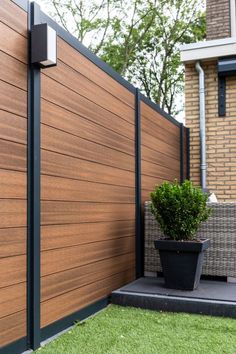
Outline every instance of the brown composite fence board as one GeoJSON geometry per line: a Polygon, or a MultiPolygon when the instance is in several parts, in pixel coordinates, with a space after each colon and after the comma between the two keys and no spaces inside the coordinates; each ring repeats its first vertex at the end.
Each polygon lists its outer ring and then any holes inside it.
{"type": "Polygon", "coordinates": [[[0,34],[1,46],[1,50],[12,57],[17,59],[23,63],[27,63],[27,39],[4,23],[0,21],[0,34]]]}
{"type": "Polygon", "coordinates": [[[25,64],[14,58],[5,53],[0,51],[0,76],[1,80],[11,84],[25,91],[27,90],[27,77],[26,64],[25,64]]]}
{"type": "Polygon", "coordinates": [[[96,104],[97,106],[102,107],[108,111],[113,113],[127,121],[132,124],[134,124],[134,108],[133,108],[116,98],[116,96],[112,95],[101,87],[98,86],[84,76],[74,70],[62,62],[58,61],[57,66],[53,68],[49,71],[45,72],[45,75],[58,82],[62,85],[68,88],[72,91],[80,95],[90,101],[96,104]]]}
{"type": "MultiPolygon", "coordinates": [[[[173,139],[173,133],[178,139],[179,133],[179,129],[178,127],[176,131],[176,127],[171,129],[167,126],[165,124],[162,120],[158,119],[160,115],[158,115],[152,118],[152,115],[144,115],[142,110],[142,118],[143,116],[142,125],[142,131],[161,140],[167,143],[171,144],[173,144],[169,142],[173,139]]],[[[143,105],[140,106],[143,107],[143,105]]]]}
{"type": "Polygon", "coordinates": [[[122,204],[112,203],[114,204],[106,203],[98,203],[76,202],[69,202],[56,201],[44,201],[41,203],[42,211],[41,215],[42,219],[42,225],[55,225],[86,222],[122,221],[129,220],[133,220],[135,216],[134,207],[132,204],[122,204]]]}
{"type": "Polygon", "coordinates": [[[68,178],[76,180],[95,182],[110,185],[132,187],[134,186],[135,177],[133,171],[122,170],[119,168],[101,164],[94,161],[83,160],[79,158],[64,155],[50,151],[43,150],[41,151],[42,159],[41,170],[43,175],[47,175],[68,178]]]}
{"type": "MultiPolygon", "coordinates": [[[[17,171],[26,171],[26,158],[27,148],[25,145],[17,143],[2,139],[0,139],[0,169],[3,169],[17,171]]],[[[2,115],[2,116],[4,120],[4,115],[2,115]]]]}
{"type": "Polygon", "coordinates": [[[77,71],[102,88],[133,108],[134,106],[134,95],[119,83],[98,67],[95,65],[87,58],[72,47],[67,44],[63,39],[59,39],[58,44],[58,58],[63,62],[70,66],[77,71]]]}
{"type": "Polygon", "coordinates": [[[161,113],[157,111],[157,110],[150,106],[145,102],[141,101],[141,113],[142,117],[144,117],[149,121],[151,120],[153,124],[157,125],[161,130],[168,131],[172,133],[178,140],[179,136],[179,128],[178,124],[173,124],[173,119],[172,117],[172,121],[168,120],[164,115],[164,111],[161,113]]]}
{"type": "Polygon", "coordinates": [[[11,343],[23,337],[25,337],[27,329],[26,328],[26,310],[23,310],[10,315],[6,317],[0,318],[1,340],[1,346],[6,346],[11,343]]]}
{"type": "Polygon", "coordinates": [[[27,95],[25,91],[20,89],[5,82],[1,81],[0,90],[0,105],[1,109],[15,114],[24,117],[28,116],[27,115],[27,107],[26,103],[27,99],[27,95]]]}
{"type": "MultiPolygon", "coordinates": [[[[6,349],[13,354],[27,348],[26,337],[31,347],[39,347],[40,336],[44,339],[69,325],[81,315],[88,305],[102,306],[95,303],[108,297],[111,291],[135,279],[139,260],[136,238],[141,206],[139,202],[147,200],[155,184],[180,178],[180,124],[142,95],[137,94],[137,90],[81,45],[69,34],[58,26],[55,22],[40,11],[40,20],[57,30],[57,67],[42,70],[40,75],[41,87],[32,92],[34,74],[38,71],[28,66],[28,47],[27,0],[2,0],[0,10],[0,229],[0,346],[11,345],[6,349]],[[32,135],[37,143],[37,132],[32,123],[38,114],[32,115],[32,108],[37,109],[37,102],[41,115],[41,140],[38,146],[32,144],[32,135]],[[37,320],[32,320],[32,295],[35,295],[35,304],[41,302],[41,332],[37,320]],[[41,177],[41,201],[37,198],[32,202],[27,182],[37,195],[37,176],[41,177]],[[33,274],[39,285],[27,292],[27,281],[33,274]],[[41,165],[32,165],[32,158],[41,150],[41,165]],[[31,214],[26,215],[29,210],[37,213],[35,221],[38,229],[33,231],[31,214]],[[34,264],[30,252],[34,252],[35,260],[41,259],[41,282],[37,260],[34,264]],[[37,230],[40,234],[41,249],[34,246],[37,242],[37,230]],[[141,166],[141,191],[138,175],[141,166]],[[139,117],[138,100],[139,98],[141,111],[139,117]],[[31,240],[27,246],[27,232],[31,240]],[[29,331],[33,327],[35,339],[29,331]],[[33,207],[27,211],[27,204],[33,207]],[[142,139],[139,145],[139,132],[142,139]],[[27,315],[30,320],[27,328],[27,315]],[[26,121],[29,114],[30,124],[26,121]],[[33,237],[35,244],[31,243],[33,237]]],[[[187,131],[184,127],[182,171],[185,177],[188,172],[188,155],[187,131]]]]}
{"type": "MultiPolygon", "coordinates": [[[[127,140],[134,140],[133,133],[133,125],[122,119],[117,119],[117,117],[111,113],[107,116],[103,115],[104,114],[100,115],[98,120],[97,115],[87,114],[84,116],[80,113],[79,117],[80,121],[78,123],[75,121],[77,118],[78,112],[73,112],[63,107],[62,106],[60,101],[55,103],[48,101],[49,97],[41,100],[41,108],[43,113],[42,118],[42,122],[53,127],[58,127],[58,129],[62,129],[63,131],[67,131],[72,129],[70,123],[72,119],[75,126],[75,130],[73,134],[79,133],[78,126],[86,123],[91,127],[92,127],[94,123],[98,126],[99,125],[102,132],[109,130],[112,135],[113,131],[115,136],[121,140],[116,143],[124,142],[127,148],[128,145],[127,140]],[[59,118],[63,117],[62,121],[61,123],[61,119],[56,119],[57,114],[59,118]]],[[[111,137],[107,136],[107,139],[111,139],[111,137]]],[[[84,134],[87,132],[82,132],[80,133],[84,134]]],[[[115,140],[113,144],[116,144],[115,140]]],[[[98,136],[99,131],[97,131],[98,136]]]]}
{"type": "Polygon", "coordinates": [[[81,266],[79,268],[74,268],[42,277],[41,281],[42,283],[42,292],[41,296],[43,301],[47,300],[86,285],[95,282],[104,278],[104,272],[107,276],[111,276],[120,272],[125,271],[129,267],[134,267],[135,257],[134,253],[119,255],[115,257],[99,261],[95,263],[81,266]]]}
{"type": "Polygon", "coordinates": [[[0,347],[26,336],[26,252],[27,236],[26,221],[27,187],[26,160],[27,152],[26,148],[27,142],[27,53],[27,14],[11,1],[2,0],[0,8],[0,183],[0,307],[0,347]]]}
{"type": "Polygon", "coordinates": [[[2,199],[0,205],[1,224],[1,228],[8,228],[25,227],[26,225],[27,220],[26,215],[27,210],[26,205],[26,201],[22,200],[6,199],[2,199]]]}
{"type": "MultiPolygon", "coordinates": [[[[21,283],[26,281],[26,255],[15,255],[10,257],[2,258],[0,259],[1,273],[0,277],[1,283],[1,289],[8,287],[14,284],[21,283]]],[[[11,306],[10,302],[8,306],[11,306]]]]}
{"type": "MultiPolygon", "coordinates": [[[[44,100],[42,107],[42,119],[43,117],[42,123],[50,126],[60,130],[85,139],[110,147],[112,146],[116,150],[124,152],[133,156],[134,154],[134,144],[131,146],[130,139],[118,133],[123,130],[127,127],[127,123],[116,117],[116,121],[113,129],[116,129],[117,121],[124,123],[119,125],[119,132],[109,129],[111,122],[107,120],[106,127],[102,126],[99,121],[94,122],[82,117],[67,110],[55,104],[52,104],[44,100]]],[[[132,124],[131,127],[133,129],[132,124]]]]}
{"type": "Polygon", "coordinates": [[[1,289],[1,294],[0,313],[2,314],[2,318],[10,315],[21,311],[25,309],[26,289],[26,284],[24,283],[19,283],[21,284],[12,285],[1,289]],[[11,304],[11,306],[9,306],[9,301],[11,304]]]}
{"type": "MultiPolygon", "coordinates": [[[[102,119],[106,118],[109,122],[113,118],[114,122],[114,126],[112,126],[113,130],[116,125],[115,121],[119,118],[130,124],[134,123],[134,112],[130,107],[127,116],[126,114],[126,119],[117,115],[116,112],[110,111],[98,105],[92,101],[87,99],[58,82],[52,79],[47,76],[42,74],[42,97],[51,102],[57,104],[73,113],[78,114],[86,118],[95,120],[98,122],[102,119]]],[[[134,134],[130,134],[130,138],[134,140],[134,134]]],[[[110,103],[112,108],[112,99],[110,103]]]]}
{"type": "MultiPolygon", "coordinates": [[[[135,230],[133,221],[135,216],[135,191],[134,180],[135,176],[134,145],[135,134],[134,119],[134,107],[117,97],[124,89],[118,89],[119,85],[113,85],[112,93],[105,89],[111,81],[111,77],[103,72],[101,82],[91,80],[90,71],[79,72],[76,60],[67,64],[67,53],[74,53],[69,44],[62,43],[62,39],[58,38],[59,48],[63,46],[65,52],[60,51],[58,65],[41,75],[43,104],[41,126],[42,167],[44,163],[44,151],[57,153],[60,164],[50,167],[50,176],[45,176],[41,171],[42,225],[51,225],[51,229],[61,227],[72,226],[73,230],[79,234],[85,223],[89,224],[93,223],[95,227],[87,228],[87,244],[85,236],[83,242],[75,244],[72,238],[72,246],[57,243],[58,247],[47,251],[42,248],[41,254],[42,294],[47,293],[47,283],[42,280],[47,276],[57,281],[67,275],[72,277],[72,289],[69,280],[62,283],[60,292],[56,282],[54,288],[50,286],[50,300],[42,297],[42,305],[41,326],[43,327],[68,315],[109,294],[106,289],[99,290],[100,296],[85,294],[89,284],[97,289],[99,282],[103,282],[112,275],[118,279],[123,278],[122,273],[135,265],[128,262],[124,264],[119,263],[114,267],[102,267],[102,271],[96,275],[96,265],[108,262],[125,254],[134,254],[135,240],[135,230]],[[114,238],[108,226],[114,223],[119,227],[124,222],[130,225],[129,234],[122,235],[122,229],[114,238]],[[90,169],[91,176],[91,164],[96,163],[96,169],[106,175],[106,169],[113,172],[109,180],[93,173],[92,182],[85,172],[90,169]],[[73,169],[73,175],[56,177],[59,174],[65,174],[67,158],[77,160],[78,169],[73,169]],[[81,281],[75,284],[75,280],[85,266],[88,275],[86,281],[81,277],[81,281]],[[65,312],[65,308],[54,309],[55,304],[67,301],[70,312],[65,312]],[[71,293],[77,294],[81,293],[82,298],[78,303],[72,298],[71,293]],[[133,184],[125,187],[127,173],[132,178],[133,184]],[[100,233],[96,234],[96,226],[99,230],[99,223],[102,223],[104,235],[100,233]],[[44,308],[49,308],[52,306],[50,315],[44,308]],[[84,167],[83,180],[80,172],[84,167]],[[63,56],[63,62],[59,59],[63,56]]],[[[94,64],[90,62],[86,64],[93,70],[94,64]]],[[[44,236],[42,232],[42,246],[44,243],[44,236]]]]}
{"type": "Polygon", "coordinates": [[[115,239],[123,237],[127,237],[134,236],[134,222],[126,221],[115,221],[113,222],[85,223],[80,224],[79,229],[77,224],[63,225],[44,226],[41,228],[42,240],[41,246],[43,250],[47,250],[66,247],[71,246],[91,243],[99,241],[103,241],[115,239]]]}
{"type": "Polygon", "coordinates": [[[2,22],[6,24],[16,32],[17,32],[27,38],[27,25],[26,27],[27,19],[27,13],[24,11],[12,1],[6,0],[1,0],[0,15],[1,22],[2,22]]]}
{"type": "Polygon", "coordinates": [[[113,149],[103,145],[97,144],[93,142],[50,127],[42,124],[41,131],[42,131],[41,146],[43,149],[63,154],[72,157],[80,158],[86,160],[99,163],[110,166],[130,171],[134,171],[134,158],[130,155],[113,149]]]}
{"type": "Polygon", "coordinates": [[[62,271],[67,269],[74,268],[87,264],[91,264],[99,261],[105,259],[114,257],[122,254],[126,254],[134,251],[134,247],[133,236],[129,237],[126,237],[103,241],[85,244],[62,248],[51,250],[46,251],[42,252],[42,273],[41,271],[42,276],[62,271]]]}
{"type": "MultiPolygon", "coordinates": [[[[42,176],[41,180],[42,190],[42,200],[74,201],[97,202],[110,203],[108,202],[117,203],[135,203],[135,196],[134,189],[130,187],[126,187],[97,183],[93,182],[79,181],[71,179],[58,177],[48,176],[42,176]]],[[[12,190],[5,190],[11,195],[12,190]]],[[[12,186],[14,187],[15,180],[12,180],[12,186]]]]}
{"type": "MultiPolygon", "coordinates": [[[[152,135],[145,133],[147,132],[142,131],[142,145],[147,147],[155,151],[159,151],[170,157],[172,157],[176,159],[178,159],[179,155],[179,150],[178,152],[179,145],[179,141],[177,141],[172,136],[172,144],[171,142],[167,144],[166,142],[162,141],[159,137],[155,137],[152,135]]],[[[142,122],[144,119],[143,117],[142,122]]]]}
{"type": "Polygon", "coordinates": [[[142,178],[141,176],[142,190],[142,203],[150,199],[150,193],[154,188],[156,184],[160,184],[164,181],[172,181],[177,178],[179,181],[180,177],[180,128],[164,117],[157,111],[151,107],[150,108],[146,102],[141,102],[141,170],[142,178]]]}
{"type": "Polygon", "coordinates": [[[162,183],[163,179],[159,177],[148,176],[146,175],[142,175],[142,191],[147,192],[151,193],[150,192],[152,191],[149,189],[151,184],[152,185],[154,186],[156,184],[162,183]]]}
{"type": "Polygon", "coordinates": [[[104,279],[88,285],[69,292],[62,295],[63,296],[56,297],[42,303],[42,315],[41,319],[43,327],[61,318],[69,315],[79,309],[83,308],[93,302],[98,300],[111,293],[112,290],[119,288],[123,284],[130,282],[134,277],[134,270],[133,268],[104,279]]]}
{"type": "Polygon", "coordinates": [[[26,228],[10,228],[8,229],[0,229],[0,259],[17,255],[21,255],[26,254],[26,241],[25,243],[26,228]]]}
{"type": "Polygon", "coordinates": [[[152,177],[156,177],[157,175],[157,169],[158,171],[158,177],[163,178],[173,178],[173,176],[177,176],[175,175],[179,172],[178,170],[174,170],[171,168],[166,167],[159,164],[158,165],[154,163],[147,161],[143,160],[142,165],[143,169],[146,171],[148,171],[148,176],[152,177]]]}
{"type": "Polygon", "coordinates": [[[147,147],[143,145],[142,146],[142,156],[143,160],[153,163],[158,164],[156,165],[164,166],[168,168],[169,166],[176,171],[180,172],[179,171],[180,167],[180,161],[177,159],[169,156],[165,154],[165,152],[162,153],[161,151],[156,151],[147,147]]]}
{"type": "Polygon", "coordinates": [[[2,139],[18,143],[25,145],[26,144],[27,124],[27,119],[23,118],[12,113],[1,110],[0,111],[0,139],[2,139]]]}

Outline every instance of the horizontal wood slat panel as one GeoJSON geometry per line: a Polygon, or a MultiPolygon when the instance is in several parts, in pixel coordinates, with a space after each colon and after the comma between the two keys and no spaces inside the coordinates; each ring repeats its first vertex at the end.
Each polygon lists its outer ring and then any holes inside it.
{"type": "Polygon", "coordinates": [[[21,89],[26,90],[27,88],[27,66],[21,62],[4,53],[0,51],[0,79],[10,84],[18,87],[21,89]]]}
{"type": "MultiPolygon", "coordinates": [[[[27,195],[27,184],[26,186],[27,181],[27,177],[25,173],[23,172],[9,171],[0,169],[0,198],[9,199],[26,199],[27,195]]],[[[1,224],[0,222],[0,226],[1,228],[1,224]]]]}
{"type": "Polygon", "coordinates": [[[14,142],[6,141],[0,139],[0,169],[8,169],[16,171],[26,171],[26,146],[14,142]]]}
{"type": "MultiPolygon", "coordinates": [[[[135,202],[135,193],[134,188],[116,186],[112,186],[103,184],[99,184],[91,182],[79,181],[69,179],[47,176],[41,176],[42,193],[41,194],[42,200],[50,200],[73,201],[77,201],[96,202],[133,203],[135,202]]],[[[5,193],[10,195],[14,193],[11,188],[11,186],[7,186],[7,180],[3,181],[3,183],[5,182],[5,193]]],[[[12,185],[17,184],[16,178],[13,178],[12,185]]],[[[22,194],[24,191],[24,183],[22,189],[22,194]]],[[[1,169],[0,171],[0,179],[1,177],[1,169]]],[[[1,191],[1,185],[0,187],[0,193],[1,191]]]]}
{"type": "Polygon", "coordinates": [[[24,310],[6,317],[0,319],[0,332],[1,334],[0,339],[0,347],[8,344],[26,336],[26,311],[24,310]]]}
{"type": "Polygon", "coordinates": [[[10,27],[15,31],[21,34],[26,37],[27,37],[27,13],[13,2],[8,0],[1,0],[0,14],[0,18],[2,22],[6,24],[10,27]]]}
{"type": "Polygon", "coordinates": [[[150,120],[162,129],[168,130],[170,132],[178,138],[179,138],[179,127],[175,125],[174,124],[152,108],[150,106],[143,102],[141,102],[141,115],[149,119],[150,120]]]}
{"type": "MultiPolygon", "coordinates": [[[[42,97],[47,100],[60,106],[76,114],[78,114],[86,118],[91,119],[91,116],[99,122],[102,116],[107,120],[114,119],[112,120],[122,119],[117,116],[83,97],[64,86],[53,80],[45,75],[42,75],[42,97]]],[[[133,111],[129,118],[130,123],[126,122],[132,126],[132,122],[134,125],[134,113],[133,111]]],[[[132,139],[135,137],[131,134],[128,138],[132,139]]]]}
{"type": "Polygon", "coordinates": [[[22,283],[20,284],[19,284],[0,289],[0,318],[7,316],[26,309],[26,283],[22,283]]]}
{"type": "MultiPolygon", "coordinates": [[[[23,117],[27,117],[27,96],[26,92],[20,89],[2,81],[0,81],[0,109],[5,110],[7,111],[23,117]]],[[[1,25],[0,27],[0,32],[1,30],[1,25]]]]}
{"type": "Polygon", "coordinates": [[[22,256],[17,256],[4,258],[0,259],[0,269],[4,269],[4,273],[2,270],[0,273],[0,288],[2,288],[16,284],[27,281],[26,280],[26,256],[24,255],[20,255],[22,256]]]}
{"type": "Polygon", "coordinates": [[[159,177],[165,179],[172,179],[179,178],[179,171],[175,171],[170,168],[169,169],[163,166],[159,165],[149,162],[142,160],[142,174],[154,177],[159,177]]]}
{"type": "Polygon", "coordinates": [[[158,139],[148,134],[143,131],[142,134],[142,145],[144,145],[155,151],[159,151],[161,153],[174,158],[177,159],[178,159],[179,155],[179,141],[176,141],[176,139],[173,139],[171,145],[167,144],[161,140],[158,139]]]}
{"type": "Polygon", "coordinates": [[[121,170],[118,168],[102,165],[98,163],[94,162],[87,161],[69,156],[62,155],[58,153],[55,153],[50,151],[42,150],[41,155],[42,160],[41,169],[42,174],[51,175],[55,176],[75,179],[88,181],[101,183],[118,185],[123,186],[134,187],[135,175],[132,171],[121,170]]]}
{"type": "Polygon", "coordinates": [[[27,39],[20,34],[16,32],[3,23],[1,21],[0,24],[0,50],[25,63],[27,63],[27,39]]]}
{"type": "Polygon", "coordinates": [[[41,272],[42,276],[59,272],[69,269],[78,267],[86,264],[93,263],[99,261],[103,259],[112,258],[119,255],[130,253],[134,252],[135,241],[135,237],[125,237],[127,238],[115,239],[111,240],[92,243],[75,246],[62,249],[58,249],[47,251],[41,252],[41,272]]]}
{"type": "Polygon", "coordinates": [[[41,214],[42,220],[42,225],[51,225],[55,224],[58,225],[60,224],[90,222],[111,221],[122,220],[133,220],[135,216],[135,209],[134,205],[130,204],[109,204],[95,203],[73,202],[61,202],[43,201],[41,204],[42,210],[41,214]]]}
{"type": "Polygon", "coordinates": [[[154,188],[148,189],[150,188],[146,189],[143,188],[142,191],[142,197],[141,195],[142,204],[142,206],[145,202],[150,200],[150,192],[153,191],[154,188]]]}
{"type": "Polygon", "coordinates": [[[26,336],[26,305],[27,301],[26,292],[26,273],[27,221],[27,176],[26,172],[27,154],[27,81],[28,41],[27,37],[28,33],[27,14],[11,0],[0,0],[0,7],[0,347],[7,345],[21,338],[26,336]]]}
{"type": "Polygon", "coordinates": [[[41,326],[44,327],[49,324],[75,312],[105,297],[110,294],[112,290],[116,289],[134,279],[134,271],[135,270],[131,269],[113,276],[67,293],[49,300],[42,303],[41,310],[41,326]]]}
{"type": "Polygon", "coordinates": [[[80,305],[70,298],[70,293],[77,291],[77,287],[86,288],[84,294],[87,300],[81,299],[81,308],[107,295],[107,290],[99,291],[99,295],[91,294],[87,284],[113,275],[109,285],[111,289],[125,283],[129,273],[129,281],[134,275],[134,257],[135,239],[134,235],[135,205],[135,177],[134,140],[135,136],[134,121],[134,96],[95,65],[59,39],[58,44],[66,47],[66,53],[59,51],[59,66],[42,75],[42,174],[42,193],[41,212],[42,232],[41,265],[43,302],[42,307],[42,327],[80,309],[80,305]],[[59,300],[66,301],[68,308],[55,311],[53,304],[59,300]],[[75,55],[76,61],[72,63],[77,67],[72,69],[70,59],[75,55]],[[94,70],[99,74],[87,78],[94,70]],[[83,65],[87,72],[79,73],[83,65]],[[117,285],[111,286],[115,277],[117,285]],[[52,308],[44,313],[44,308],[50,308],[52,303],[52,308]],[[80,65],[77,64],[80,57],[80,65]],[[103,88],[107,85],[108,90],[103,88]]]}
{"type": "Polygon", "coordinates": [[[149,192],[153,191],[154,187],[158,184],[162,184],[164,180],[165,181],[169,181],[172,182],[174,181],[169,178],[164,179],[159,177],[152,177],[144,175],[142,175],[142,188],[146,190],[149,190],[149,192]]]}
{"type": "Polygon", "coordinates": [[[26,242],[27,232],[26,228],[9,228],[7,229],[0,229],[0,258],[4,257],[8,257],[16,255],[21,255],[26,253],[26,242]]]}
{"type": "MultiPolygon", "coordinates": [[[[94,142],[125,152],[127,154],[134,155],[134,141],[122,136],[114,131],[118,125],[118,130],[122,135],[126,125],[128,124],[119,119],[116,119],[116,124],[111,126],[111,122],[107,122],[106,128],[100,125],[100,120],[95,123],[90,121],[89,120],[72,113],[58,106],[47,101],[43,100],[42,103],[42,122],[46,124],[69,133],[94,142]],[[112,129],[114,130],[110,130],[110,126],[112,129]]],[[[134,129],[133,132],[134,135],[134,129]]]]}
{"type": "Polygon", "coordinates": [[[107,91],[100,87],[95,84],[84,76],[69,67],[59,60],[57,66],[53,68],[49,71],[45,72],[46,75],[57,81],[90,101],[94,102],[97,106],[102,107],[108,111],[113,113],[127,121],[132,124],[134,123],[134,109],[129,106],[118,99],[107,91]]]}
{"type": "Polygon", "coordinates": [[[72,269],[62,272],[55,274],[50,275],[42,278],[41,282],[42,286],[42,291],[41,295],[42,299],[42,302],[59,295],[73,290],[81,287],[95,282],[118,273],[123,272],[128,268],[134,267],[135,255],[132,253],[119,256],[104,260],[91,264],[72,269]]]}
{"type": "Polygon", "coordinates": [[[26,119],[8,112],[1,110],[0,111],[0,139],[2,139],[11,141],[23,144],[26,144],[27,138],[27,134],[26,130],[27,126],[27,121],[26,119]]]}
{"type": "Polygon", "coordinates": [[[44,149],[79,158],[109,165],[114,167],[121,168],[129,170],[134,171],[134,158],[131,156],[116,150],[103,146],[94,143],[55,129],[47,126],[42,125],[42,132],[41,147],[44,149]]]}
{"type": "Polygon", "coordinates": [[[142,144],[141,151],[142,160],[148,161],[152,163],[154,163],[158,165],[162,165],[168,168],[169,167],[174,170],[177,171],[179,171],[180,167],[180,162],[178,157],[178,159],[165,155],[164,151],[162,152],[151,149],[143,145],[142,144]]]}
{"type": "Polygon", "coordinates": [[[7,200],[4,199],[0,201],[0,208],[1,224],[1,228],[9,228],[7,227],[13,228],[17,227],[26,226],[26,218],[27,220],[26,213],[27,213],[26,208],[26,200],[7,200]]]}
{"type": "Polygon", "coordinates": [[[88,59],[73,48],[69,45],[63,40],[59,38],[58,43],[58,57],[65,63],[69,65],[73,68],[92,81],[117,97],[124,102],[128,104],[132,107],[134,107],[134,94],[124,87],[110,76],[94,64],[88,59]]]}
{"type": "Polygon", "coordinates": [[[102,241],[124,237],[134,236],[135,230],[134,220],[129,221],[117,221],[107,222],[93,223],[61,225],[46,226],[42,226],[41,231],[41,249],[44,250],[67,247],[81,244],[85,244],[93,242],[102,241]]]}
{"type": "Polygon", "coordinates": [[[154,120],[154,117],[150,117],[150,116],[147,117],[142,114],[142,130],[146,133],[158,138],[159,139],[165,141],[166,143],[171,145],[173,138],[177,141],[179,138],[179,128],[178,128],[174,126],[174,129],[170,130],[171,129],[166,128],[162,121],[159,120],[159,114],[154,120]]]}

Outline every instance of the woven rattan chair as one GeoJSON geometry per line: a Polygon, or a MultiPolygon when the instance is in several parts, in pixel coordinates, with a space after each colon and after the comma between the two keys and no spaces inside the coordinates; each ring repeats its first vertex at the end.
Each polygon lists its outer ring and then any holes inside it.
{"type": "MultiPolygon", "coordinates": [[[[206,222],[202,224],[197,234],[198,237],[203,238],[209,238],[211,241],[210,248],[206,251],[205,256],[203,270],[204,275],[231,277],[236,278],[236,203],[209,203],[213,210],[212,215],[206,222]]],[[[154,247],[154,240],[163,237],[163,235],[156,221],[150,211],[150,202],[145,202],[144,214],[145,232],[145,272],[149,273],[158,272],[162,272],[158,251],[154,247]]]]}

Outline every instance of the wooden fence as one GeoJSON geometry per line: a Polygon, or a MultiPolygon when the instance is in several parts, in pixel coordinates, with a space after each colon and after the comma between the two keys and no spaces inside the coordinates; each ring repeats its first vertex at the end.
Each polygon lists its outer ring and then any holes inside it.
{"type": "Polygon", "coordinates": [[[188,176],[188,130],[164,112],[89,51],[42,12],[39,7],[24,0],[1,0],[0,13],[0,322],[0,345],[3,353],[19,353],[29,348],[37,349],[40,342],[72,324],[75,320],[84,318],[106,305],[110,292],[142,275],[143,264],[142,203],[147,200],[154,185],[164,180],[183,179],[188,176]],[[58,62],[56,67],[41,70],[28,62],[28,34],[33,24],[47,23],[57,31],[58,62]]]}

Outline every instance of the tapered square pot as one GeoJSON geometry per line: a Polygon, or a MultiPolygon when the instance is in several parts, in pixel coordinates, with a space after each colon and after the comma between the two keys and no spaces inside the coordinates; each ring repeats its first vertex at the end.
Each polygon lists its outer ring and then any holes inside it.
{"type": "Polygon", "coordinates": [[[210,244],[210,239],[203,239],[198,241],[184,241],[162,240],[158,240],[154,241],[155,248],[159,250],[160,258],[166,287],[168,288],[184,290],[193,290],[198,287],[202,271],[202,267],[203,263],[204,253],[210,244]]]}

